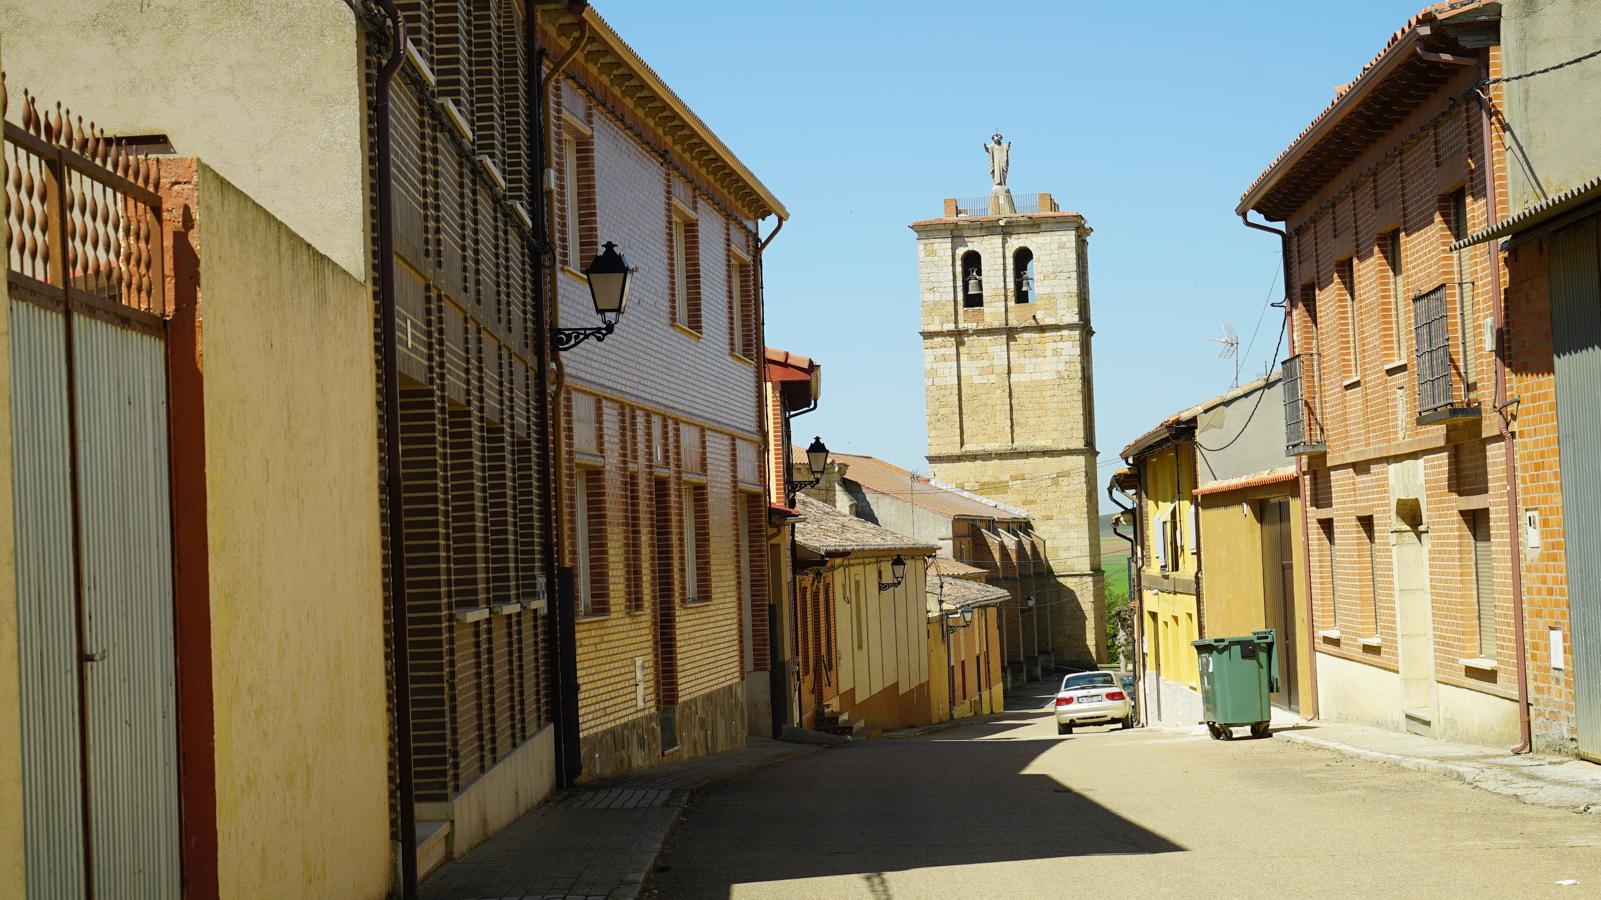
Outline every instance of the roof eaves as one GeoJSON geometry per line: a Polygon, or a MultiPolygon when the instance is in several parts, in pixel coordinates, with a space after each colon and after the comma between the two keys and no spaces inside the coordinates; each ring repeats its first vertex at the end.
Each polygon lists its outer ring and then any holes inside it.
{"type": "Polygon", "coordinates": [[[591,27],[591,39],[598,37],[627,67],[631,75],[638,79],[650,93],[654,94],[702,141],[710,148],[767,208],[755,210],[757,219],[771,213],[783,221],[789,218],[789,212],[776,197],[722,141],[698,115],[610,25],[591,5],[585,5],[581,16],[591,27]]]}

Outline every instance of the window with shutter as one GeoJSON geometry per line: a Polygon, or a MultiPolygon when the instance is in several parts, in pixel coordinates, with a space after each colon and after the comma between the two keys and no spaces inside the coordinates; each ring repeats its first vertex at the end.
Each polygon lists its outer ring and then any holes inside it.
{"type": "Polygon", "coordinates": [[[1493,554],[1488,509],[1471,510],[1467,518],[1471,536],[1479,657],[1486,659],[1496,659],[1497,653],[1495,610],[1493,554]]]}

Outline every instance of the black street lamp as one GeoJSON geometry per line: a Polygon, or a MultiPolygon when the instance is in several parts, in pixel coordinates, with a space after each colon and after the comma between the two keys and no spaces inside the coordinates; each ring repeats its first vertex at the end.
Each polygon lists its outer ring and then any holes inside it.
{"type": "Polygon", "coordinates": [[[974,609],[971,607],[966,607],[961,610],[961,615],[965,626],[971,626],[974,616],[974,609]]]}
{"type": "Polygon", "coordinates": [[[826,469],[829,457],[828,448],[824,445],[819,436],[814,436],[813,442],[808,446],[806,453],[808,470],[813,477],[809,480],[792,480],[788,483],[792,494],[801,490],[817,485],[821,480],[826,469]]]}
{"type": "Polygon", "coordinates": [[[551,333],[552,347],[558,352],[569,350],[590,338],[600,342],[612,333],[626,306],[630,278],[632,271],[623,255],[617,252],[615,244],[609,241],[603,245],[603,252],[594,259],[584,271],[591,293],[594,308],[603,325],[589,328],[553,329],[551,333]]]}
{"type": "Polygon", "coordinates": [[[894,580],[890,582],[878,582],[878,588],[881,593],[895,588],[903,584],[907,566],[905,561],[901,555],[897,554],[891,562],[891,570],[894,580]]]}

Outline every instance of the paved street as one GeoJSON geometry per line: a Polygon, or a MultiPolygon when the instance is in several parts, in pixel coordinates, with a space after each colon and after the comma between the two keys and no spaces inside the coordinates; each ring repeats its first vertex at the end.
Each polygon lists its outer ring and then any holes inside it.
{"type": "Polygon", "coordinates": [[[1055,896],[1145,897],[1208,894],[1215,896],[1576,897],[1601,893],[1601,817],[1533,807],[1443,778],[1271,740],[1219,742],[1183,733],[1092,729],[1059,739],[1039,695],[1019,698],[1017,711],[1001,720],[947,729],[913,739],[860,742],[712,785],[695,794],[662,855],[647,892],[656,897],[881,898],[1055,896]]]}

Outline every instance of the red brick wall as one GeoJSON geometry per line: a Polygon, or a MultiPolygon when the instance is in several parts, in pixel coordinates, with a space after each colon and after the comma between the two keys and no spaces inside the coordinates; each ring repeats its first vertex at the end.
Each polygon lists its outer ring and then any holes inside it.
{"type": "Polygon", "coordinates": [[[1398,666],[1390,532],[1395,520],[1386,467],[1408,459],[1421,459],[1425,485],[1424,504],[1437,681],[1504,697],[1516,696],[1517,655],[1513,632],[1510,553],[1516,533],[1506,515],[1506,476],[1492,397],[1494,356],[1482,347],[1480,321],[1492,315],[1491,260],[1485,245],[1465,250],[1463,280],[1472,281],[1473,310],[1466,324],[1458,317],[1458,285],[1448,288],[1455,397],[1481,403],[1481,420],[1459,429],[1418,424],[1411,302],[1401,303],[1400,347],[1396,339],[1396,306],[1386,237],[1392,229],[1401,229],[1401,291],[1405,299],[1459,279],[1443,198],[1459,188],[1466,192],[1467,234],[1488,225],[1480,115],[1471,88],[1478,71],[1464,69],[1408,119],[1369,146],[1313,200],[1289,219],[1292,296],[1302,299],[1290,311],[1298,353],[1317,351],[1319,377],[1309,376],[1306,392],[1325,431],[1328,454],[1311,457],[1301,488],[1312,501],[1308,510],[1308,564],[1316,630],[1340,629],[1341,640],[1315,639],[1318,651],[1392,670],[1398,666]],[[1464,514],[1475,507],[1489,509],[1493,553],[1497,671],[1486,675],[1459,662],[1479,655],[1471,537],[1464,514]],[[1476,389],[1467,392],[1461,380],[1464,327],[1476,389]],[[1372,517],[1375,572],[1370,578],[1362,518],[1372,517]],[[1337,555],[1331,561],[1321,522],[1332,521],[1337,555]],[[1339,275],[1345,265],[1352,275],[1348,286],[1339,275]],[[1378,637],[1378,646],[1364,646],[1359,639],[1378,637]],[[1315,313],[1304,300],[1315,296],[1315,313]]]}
{"type": "Polygon", "coordinates": [[[1547,248],[1543,241],[1520,244],[1506,255],[1508,266],[1506,300],[1510,326],[1506,334],[1511,378],[1509,393],[1517,398],[1518,480],[1520,508],[1538,510],[1542,546],[1537,553],[1524,547],[1524,595],[1531,704],[1531,725],[1537,749],[1572,751],[1576,740],[1570,649],[1559,673],[1552,670],[1549,634],[1554,628],[1564,634],[1564,648],[1571,647],[1560,475],[1560,460],[1553,363],[1547,248]]]}

